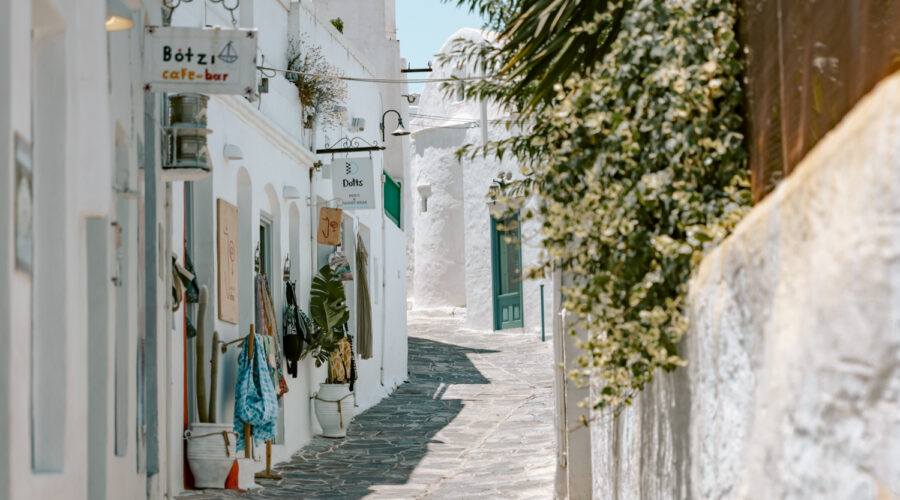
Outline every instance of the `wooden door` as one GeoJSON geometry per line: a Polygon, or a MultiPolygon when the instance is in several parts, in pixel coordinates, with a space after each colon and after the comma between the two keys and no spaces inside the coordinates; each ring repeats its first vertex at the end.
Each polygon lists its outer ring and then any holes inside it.
{"type": "Polygon", "coordinates": [[[492,218],[491,225],[494,310],[494,330],[500,330],[512,328],[523,327],[522,279],[521,239],[518,216],[500,220],[492,218]]]}

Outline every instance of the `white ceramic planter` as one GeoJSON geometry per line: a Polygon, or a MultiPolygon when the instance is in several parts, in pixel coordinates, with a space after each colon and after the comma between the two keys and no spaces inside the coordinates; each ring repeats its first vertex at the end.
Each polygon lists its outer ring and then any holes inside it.
{"type": "Polygon", "coordinates": [[[315,399],[315,410],[317,418],[323,430],[322,435],[326,437],[339,438],[345,437],[350,423],[354,415],[354,402],[348,384],[330,384],[322,383],[315,399]]]}
{"type": "Polygon", "coordinates": [[[184,432],[187,439],[187,454],[189,466],[194,477],[194,483],[196,488],[224,488],[226,480],[236,458],[236,451],[235,447],[236,435],[232,432],[233,424],[217,423],[202,423],[196,422],[191,424],[189,430],[184,432]],[[228,446],[227,447],[223,432],[227,432],[228,446]]]}

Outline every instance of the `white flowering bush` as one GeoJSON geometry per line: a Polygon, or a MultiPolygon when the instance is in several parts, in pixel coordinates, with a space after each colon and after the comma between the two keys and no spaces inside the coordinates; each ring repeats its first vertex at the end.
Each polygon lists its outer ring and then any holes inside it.
{"type": "MultiPolygon", "coordinates": [[[[509,187],[501,201],[512,209],[543,221],[545,260],[529,273],[534,277],[559,269],[564,277],[562,306],[568,311],[567,333],[588,332],[578,369],[568,375],[584,383],[590,379],[601,386],[595,408],[629,405],[660,369],[673,370],[687,363],[678,352],[678,343],[689,327],[685,311],[689,279],[705,252],[726,237],[751,206],[743,114],[742,59],[735,33],[739,8],[734,0],[646,0],[637,2],[605,1],[605,9],[578,26],[580,32],[609,29],[603,55],[591,69],[570,75],[556,87],[556,98],[520,115],[517,126],[526,126],[530,132],[460,154],[512,152],[527,166],[525,180],[509,187]],[[538,209],[528,210],[528,199],[536,199],[538,209]]],[[[484,82],[478,95],[497,98],[511,106],[529,99],[523,95],[507,96],[502,84],[484,82]]],[[[472,47],[462,47],[451,59],[476,54],[472,47]]],[[[488,59],[485,68],[502,66],[488,59]]]]}
{"type": "Polygon", "coordinates": [[[685,363],[676,346],[687,330],[685,303],[690,276],[706,250],[725,238],[751,205],[742,112],[742,64],[735,32],[738,10],[736,2],[717,0],[644,0],[624,16],[622,30],[604,59],[589,77],[571,78],[559,89],[559,102],[544,112],[547,124],[534,139],[547,148],[545,160],[535,163],[534,172],[548,257],[546,265],[561,269],[571,282],[563,287],[563,307],[574,314],[569,330],[590,332],[576,377],[598,376],[602,385],[598,407],[631,403],[633,396],[650,382],[658,369],[673,370],[685,363]]]}

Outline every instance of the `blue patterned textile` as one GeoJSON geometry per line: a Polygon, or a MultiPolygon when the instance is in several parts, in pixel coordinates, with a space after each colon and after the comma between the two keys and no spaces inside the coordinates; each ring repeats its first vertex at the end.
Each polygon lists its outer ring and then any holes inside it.
{"type": "Polygon", "coordinates": [[[238,371],[235,395],[234,418],[234,430],[238,435],[236,450],[244,450],[243,423],[249,423],[252,428],[252,435],[256,444],[260,444],[275,437],[276,433],[276,423],[278,415],[278,403],[270,372],[265,357],[262,341],[259,335],[255,333],[254,338],[255,345],[252,363],[248,359],[249,342],[244,342],[238,361],[238,371]]]}

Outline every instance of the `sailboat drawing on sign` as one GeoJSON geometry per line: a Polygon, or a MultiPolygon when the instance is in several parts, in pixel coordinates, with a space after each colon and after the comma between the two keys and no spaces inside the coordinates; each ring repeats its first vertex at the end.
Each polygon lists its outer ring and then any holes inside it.
{"type": "Polygon", "coordinates": [[[238,58],[238,52],[234,49],[232,40],[231,42],[230,40],[218,55],[219,59],[227,63],[234,63],[238,58]]]}

